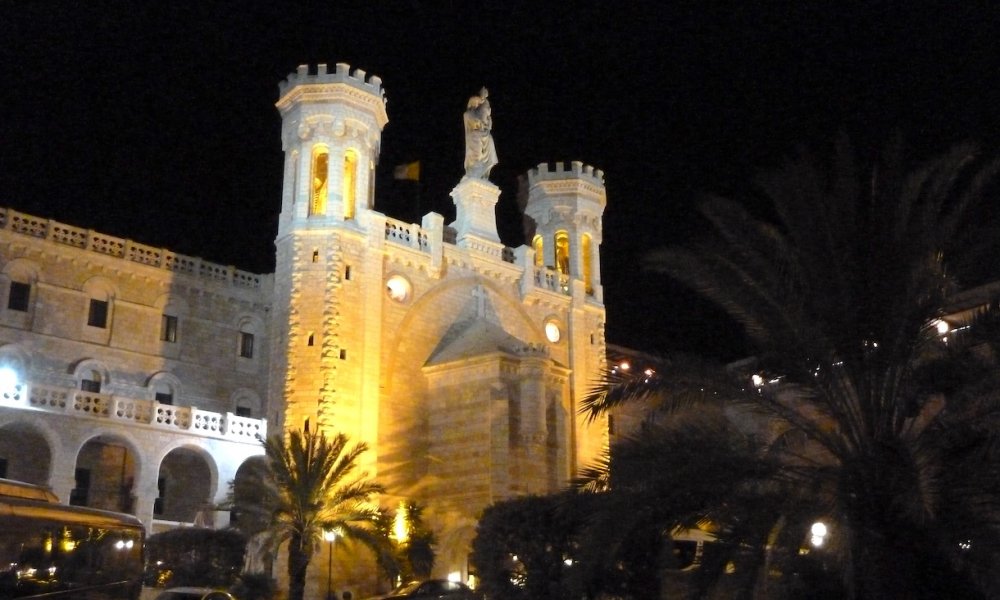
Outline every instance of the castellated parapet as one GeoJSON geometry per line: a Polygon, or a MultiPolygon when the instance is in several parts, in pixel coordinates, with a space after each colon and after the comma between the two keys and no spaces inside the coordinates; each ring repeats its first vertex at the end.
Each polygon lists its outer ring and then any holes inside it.
{"type": "Polygon", "coordinates": [[[320,63],[314,71],[307,65],[301,65],[283,81],[279,85],[279,99],[275,105],[283,115],[298,106],[318,104],[322,106],[334,103],[354,107],[373,114],[379,130],[387,124],[386,101],[381,79],[375,75],[367,76],[365,71],[358,69],[351,71],[350,66],[344,63],[337,63],[335,70],[331,73],[325,64],[320,63]]]}
{"type": "Polygon", "coordinates": [[[551,169],[549,163],[540,163],[537,168],[529,170],[528,174],[529,186],[544,181],[562,180],[576,178],[587,180],[597,186],[604,187],[604,172],[600,169],[585,164],[580,161],[573,161],[567,164],[557,161],[551,169]]]}
{"type": "Polygon", "coordinates": [[[283,81],[279,83],[280,96],[284,96],[296,87],[300,85],[345,83],[376,96],[384,100],[384,92],[381,78],[375,75],[366,78],[366,72],[361,69],[350,70],[350,65],[343,63],[337,63],[333,72],[329,72],[327,64],[319,63],[314,71],[309,65],[301,65],[283,81]]]}

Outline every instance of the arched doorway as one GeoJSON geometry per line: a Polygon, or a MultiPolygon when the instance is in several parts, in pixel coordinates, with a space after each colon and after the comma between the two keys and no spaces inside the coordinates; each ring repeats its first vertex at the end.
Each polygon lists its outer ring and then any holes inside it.
{"type": "MultiPolygon", "coordinates": [[[[154,519],[187,523],[194,523],[199,515],[212,501],[213,481],[212,472],[206,458],[201,451],[184,447],[175,449],[168,453],[161,463],[158,475],[158,496],[154,502],[154,519]]],[[[198,523],[204,525],[211,525],[211,523],[198,523]]]]}
{"type": "Polygon", "coordinates": [[[119,512],[134,513],[135,502],[134,485],[136,474],[136,454],[121,438],[104,434],[93,438],[86,442],[78,454],[75,472],[75,486],[70,495],[70,504],[90,507],[119,512]]]}

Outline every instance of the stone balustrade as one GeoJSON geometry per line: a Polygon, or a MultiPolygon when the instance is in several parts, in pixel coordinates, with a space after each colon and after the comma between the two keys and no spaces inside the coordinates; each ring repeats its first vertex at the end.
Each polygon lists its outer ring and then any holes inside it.
{"type": "Polygon", "coordinates": [[[146,427],[161,430],[181,432],[186,434],[253,443],[267,435],[267,419],[256,419],[238,416],[232,413],[217,413],[196,408],[162,404],[155,401],[122,397],[117,395],[88,392],[77,389],[38,384],[20,384],[0,394],[0,407],[4,406],[62,414],[80,418],[89,418],[113,421],[128,426],[146,427]]]}
{"type": "Polygon", "coordinates": [[[44,239],[108,256],[191,276],[220,282],[237,287],[253,289],[261,289],[263,276],[253,273],[172,252],[166,249],[143,245],[136,242],[65,224],[49,219],[45,219],[8,209],[0,209],[0,228],[32,237],[44,239]]]}

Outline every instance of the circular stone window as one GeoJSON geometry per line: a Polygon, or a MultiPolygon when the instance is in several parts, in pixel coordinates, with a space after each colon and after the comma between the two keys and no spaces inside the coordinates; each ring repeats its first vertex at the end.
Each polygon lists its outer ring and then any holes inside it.
{"type": "Polygon", "coordinates": [[[399,275],[393,275],[387,280],[386,289],[389,298],[399,303],[406,302],[411,297],[412,291],[411,285],[407,279],[399,275]]]}
{"type": "Polygon", "coordinates": [[[558,323],[553,320],[545,322],[544,329],[545,335],[549,342],[554,343],[558,343],[562,337],[562,333],[558,323]]]}

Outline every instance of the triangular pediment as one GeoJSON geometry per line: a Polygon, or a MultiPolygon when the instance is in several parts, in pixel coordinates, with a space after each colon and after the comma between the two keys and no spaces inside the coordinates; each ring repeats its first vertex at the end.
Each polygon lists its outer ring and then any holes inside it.
{"type": "Polygon", "coordinates": [[[510,334],[497,324],[486,320],[469,320],[454,324],[445,334],[426,362],[424,366],[434,366],[467,359],[499,353],[514,355],[518,349],[528,347],[527,343],[510,334]]]}

